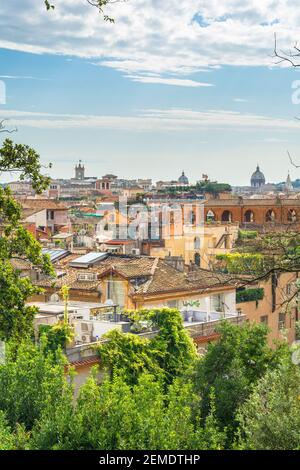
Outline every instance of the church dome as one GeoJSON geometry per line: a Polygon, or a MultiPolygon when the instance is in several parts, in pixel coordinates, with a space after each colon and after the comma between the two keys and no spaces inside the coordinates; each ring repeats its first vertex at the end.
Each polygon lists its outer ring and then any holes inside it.
{"type": "Polygon", "coordinates": [[[184,172],[185,171],[183,171],[181,176],[179,177],[178,182],[183,185],[189,185],[189,181],[184,172]]]}
{"type": "Polygon", "coordinates": [[[260,187],[264,185],[265,183],[265,178],[264,174],[260,171],[259,165],[257,165],[256,171],[252,174],[251,179],[251,186],[254,187],[260,187]]]}

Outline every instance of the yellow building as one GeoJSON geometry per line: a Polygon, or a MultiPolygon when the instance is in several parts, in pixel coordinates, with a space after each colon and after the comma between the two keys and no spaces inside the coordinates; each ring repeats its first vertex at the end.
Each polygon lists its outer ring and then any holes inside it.
{"type": "Polygon", "coordinates": [[[181,233],[177,234],[172,231],[167,237],[163,235],[160,243],[144,243],[148,255],[163,258],[170,256],[182,256],[186,265],[193,263],[204,269],[210,269],[212,262],[217,254],[225,254],[231,251],[238,236],[238,224],[219,224],[213,225],[205,224],[202,228],[184,227],[181,233]]]}
{"type": "Polygon", "coordinates": [[[276,276],[274,275],[268,279],[260,282],[255,285],[251,284],[248,288],[252,289],[256,287],[264,289],[264,295],[261,300],[237,303],[237,310],[246,315],[247,319],[252,322],[263,323],[267,324],[270,331],[269,336],[269,342],[271,346],[275,340],[279,340],[286,337],[290,344],[295,340],[295,323],[298,319],[297,298],[293,298],[293,295],[297,289],[295,284],[297,277],[297,273],[282,273],[276,276]]]}

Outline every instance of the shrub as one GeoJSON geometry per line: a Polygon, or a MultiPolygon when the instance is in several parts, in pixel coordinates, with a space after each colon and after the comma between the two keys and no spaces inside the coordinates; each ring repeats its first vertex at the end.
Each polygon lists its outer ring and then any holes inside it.
{"type": "Polygon", "coordinates": [[[247,289],[241,290],[236,292],[236,303],[238,303],[256,301],[262,300],[264,297],[264,289],[262,288],[249,288],[251,289],[247,289]]]}

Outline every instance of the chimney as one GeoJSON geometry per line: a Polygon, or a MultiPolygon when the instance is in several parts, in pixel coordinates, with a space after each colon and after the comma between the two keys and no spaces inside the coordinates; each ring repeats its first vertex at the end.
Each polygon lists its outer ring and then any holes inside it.
{"type": "Polygon", "coordinates": [[[181,272],[184,272],[184,260],[182,256],[167,256],[169,257],[165,257],[165,262],[174,268],[181,272]]]}

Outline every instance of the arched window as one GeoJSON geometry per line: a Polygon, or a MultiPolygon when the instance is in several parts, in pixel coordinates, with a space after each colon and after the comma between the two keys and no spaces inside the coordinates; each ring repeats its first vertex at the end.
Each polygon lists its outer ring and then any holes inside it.
{"type": "Polygon", "coordinates": [[[244,215],[244,222],[254,222],[255,218],[254,219],[254,214],[252,210],[247,210],[244,215]]]}
{"type": "Polygon", "coordinates": [[[212,221],[216,221],[216,216],[214,212],[212,210],[208,210],[206,217],[206,220],[207,222],[212,221]]]}
{"type": "Polygon", "coordinates": [[[201,246],[201,244],[200,237],[195,237],[194,240],[194,250],[199,250],[201,246]]]}
{"type": "Polygon", "coordinates": [[[267,211],[266,216],[266,222],[274,222],[276,218],[275,213],[272,209],[271,209],[267,211]]]}
{"type": "Polygon", "coordinates": [[[196,265],[200,267],[201,259],[200,255],[199,253],[195,253],[194,257],[194,261],[196,265]]]}
{"type": "Polygon", "coordinates": [[[294,209],[290,209],[288,212],[288,217],[287,215],[288,221],[288,222],[293,223],[297,221],[297,215],[295,210],[294,209]]]}
{"type": "Polygon", "coordinates": [[[232,222],[232,214],[229,210],[225,210],[222,214],[221,220],[224,222],[232,222]]]}

